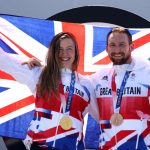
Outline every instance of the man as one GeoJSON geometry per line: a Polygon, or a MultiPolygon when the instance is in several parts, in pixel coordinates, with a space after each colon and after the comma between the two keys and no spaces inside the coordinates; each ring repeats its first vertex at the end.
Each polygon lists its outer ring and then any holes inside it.
{"type": "Polygon", "coordinates": [[[121,27],[116,27],[109,32],[107,36],[106,51],[113,64],[111,68],[105,68],[92,75],[90,78],[93,83],[96,94],[97,99],[100,113],[100,125],[101,133],[100,138],[99,149],[108,150],[132,150],[136,149],[141,150],[146,150],[150,148],[150,76],[150,63],[136,58],[136,59],[131,56],[131,53],[134,48],[132,41],[132,37],[129,31],[121,27]]]}

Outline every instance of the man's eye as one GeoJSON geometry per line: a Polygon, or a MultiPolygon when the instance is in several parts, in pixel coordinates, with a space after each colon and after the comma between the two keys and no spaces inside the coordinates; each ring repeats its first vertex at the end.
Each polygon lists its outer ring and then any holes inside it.
{"type": "Polygon", "coordinates": [[[115,45],[114,44],[110,44],[110,47],[115,47],[115,45]]]}
{"type": "Polygon", "coordinates": [[[120,44],[120,47],[125,47],[127,45],[123,44],[120,44]]]}

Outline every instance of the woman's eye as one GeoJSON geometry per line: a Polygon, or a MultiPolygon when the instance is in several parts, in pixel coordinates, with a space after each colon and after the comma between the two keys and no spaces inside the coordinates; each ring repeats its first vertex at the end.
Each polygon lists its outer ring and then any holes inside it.
{"type": "Polygon", "coordinates": [[[71,51],[72,51],[72,48],[69,48],[66,50],[71,51]]]}

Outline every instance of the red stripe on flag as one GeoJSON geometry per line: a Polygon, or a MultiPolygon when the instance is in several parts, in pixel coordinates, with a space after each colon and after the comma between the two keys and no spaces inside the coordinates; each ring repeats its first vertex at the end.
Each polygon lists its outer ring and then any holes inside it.
{"type": "MultiPolygon", "coordinates": [[[[109,141],[106,143],[107,144],[103,146],[103,149],[110,149],[114,146],[116,146],[113,144],[116,144],[116,139],[117,137],[117,142],[121,141],[124,137],[129,135],[135,131],[136,130],[127,131],[129,130],[123,130],[125,131],[121,131],[115,135],[117,136],[115,137],[116,136],[112,137],[111,141],[109,141]]],[[[100,148],[98,149],[100,150],[100,148]]]]}
{"type": "Polygon", "coordinates": [[[149,120],[147,123],[149,124],[147,125],[148,127],[143,131],[142,135],[145,139],[146,135],[147,137],[150,132],[150,125],[149,120]]]}
{"type": "Polygon", "coordinates": [[[105,57],[94,64],[96,64],[99,65],[97,64],[102,65],[109,65],[107,64],[111,63],[111,61],[107,55],[106,57],[105,57]]]}
{"type": "MultiPolygon", "coordinates": [[[[31,58],[32,57],[34,56],[32,55],[26,51],[26,50],[21,47],[16,43],[8,37],[1,32],[0,33],[12,43],[21,51],[27,56],[31,58]]],[[[4,42],[5,42],[5,41],[4,40],[4,42]]]]}
{"type": "Polygon", "coordinates": [[[4,107],[0,109],[0,117],[4,116],[17,110],[29,105],[34,103],[35,101],[35,100],[33,96],[29,96],[29,97],[23,99],[11,104],[4,107]]]}
{"type": "MultiPolygon", "coordinates": [[[[41,131],[35,134],[34,132],[30,130],[29,132],[28,130],[28,135],[33,138],[33,141],[37,141],[35,140],[41,141],[38,139],[42,139],[42,141],[45,139],[49,138],[54,136],[56,132],[56,127],[52,127],[54,128],[47,129],[49,130],[41,131]]],[[[66,131],[66,133],[69,131],[74,130],[76,129],[72,128],[68,130],[63,130],[59,125],[58,128],[57,135],[62,134],[63,133],[64,135],[66,131]]]]}
{"type": "Polygon", "coordinates": [[[146,35],[140,38],[139,38],[132,43],[134,43],[134,47],[135,49],[149,42],[150,42],[150,33],[146,35]]]}
{"type": "Polygon", "coordinates": [[[13,80],[17,80],[9,74],[7,74],[7,73],[0,70],[0,78],[2,79],[13,80]]]}
{"type": "Polygon", "coordinates": [[[66,32],[70,32],[76,36],[74,37],[76,37],[79,48],[80,59],[78,71],[82,74],[86,74],[84,72],[84,55],[85,51],[84,53],[85,45],[85,29],[84,25],[76,24],[72,23],[68,23],[62,22],[62,30],[66,32]]]}

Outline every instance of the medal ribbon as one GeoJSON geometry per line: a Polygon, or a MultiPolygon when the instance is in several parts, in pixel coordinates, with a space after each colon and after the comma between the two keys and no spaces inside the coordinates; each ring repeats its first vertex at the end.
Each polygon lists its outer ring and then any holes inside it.
{"type": "Polygon", "coordinates": [[[72,97],[74,92],[75,78],[75,74],[76,73],[72,72],[71,77],[71,79],[69,91],[66,104],[65,113],[65,114],[69,114],[72,100],[72,97]]]}
{"type": "MultiPolygon", "coordinates": [[[[126,71],[123,79],[121,85],[118,95],[116,104],[115,108],[115,112],[119,113],[122,99],[124,89],[130,74],[131,73],[135,63],[133,59],[130,65],[129,65],[126,71]]],[[[114,100],[117,95],[117,90],[115,80],[115,73],[113,73],[112,78],[112,95],[114,100]]]]}
{"type": "MultiPolygon", "coordinates": [[[[126,73],[125,74],[122,82],[121,85],[117,99],[115,110],[115,112],[118,112],[119,113],[121,103],[123,94],[123,91],[128,79],[131,72],[132,71],[126,71],[126,73]]],[[[115,75],[113,75],[112,78],[112,92],[115,92],[117,96],[117,90],[115,80],[115,75]]]]}
{"type": "MultiPolygon", "coordinates": [[[[116,105],[116,110],[119,109],[120,109],[120,107],[122,99],[123,91],[128,79],[131,72],[132,71],[126,71],[126,72],[123,79],[119,92],[116,105]]],[[[119,113],[119,110],[118,111],[119,113]]]]}

